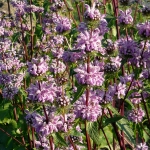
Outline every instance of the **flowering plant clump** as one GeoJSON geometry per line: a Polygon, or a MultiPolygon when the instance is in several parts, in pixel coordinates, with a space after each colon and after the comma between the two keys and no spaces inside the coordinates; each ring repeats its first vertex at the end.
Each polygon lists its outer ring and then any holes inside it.
{"type": "Polygon", "coordinates": [[[105,150],[148,150],[150,146],[150,87],[150,28],[149,15],[150,11],[148,1],[126,0],[77,0],[73,1],[69,0],[7,0],[8,11],[0,11],[0,136],[0,150],[105,150]]]}

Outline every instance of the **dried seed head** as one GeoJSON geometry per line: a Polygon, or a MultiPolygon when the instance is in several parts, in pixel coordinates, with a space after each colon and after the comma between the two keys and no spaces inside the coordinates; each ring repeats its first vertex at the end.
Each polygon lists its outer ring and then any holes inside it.
{"type": "Polygon", "coordinates": [[[104,67],[104,72],[107,73],[113,73],[117,71],[117,67],[114,65],[110,63],[107,63],[104,67]]]}
{"type": "Polygon", "coordinates": [[[71,140],[74,142],[78,142],[79,141],[79,137],[71,135],[70,136],[71,140]]]}
{"type": "Polygon", "coordinates": [[[65,97],[60,97],[57,101],[58,106],[60,107],[64,107],[68,105],[69,105],[70,101],[69,98],[65,97]]]}

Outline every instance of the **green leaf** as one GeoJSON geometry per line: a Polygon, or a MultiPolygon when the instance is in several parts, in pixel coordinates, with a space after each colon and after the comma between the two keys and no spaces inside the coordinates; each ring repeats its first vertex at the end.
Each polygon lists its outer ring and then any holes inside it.
{"type": "Polygon", "coordinates": [[[37,35],[34,35],[33,38],[33,45],[35,46],[37,42],[37,35]]]}
{"type": "Polygon", "coordinates": [[[8,144],[9,146],[12,140],[12,138],[10,138],[7,143],[6,146],[7,148],[8,146],[8,144]]]}
{"type": "Polygon", "coordinates": [[[106,11],[109,15],[113,15],[114,13],[112,3],[107,3],[106,6],[106,11]]]}
{"type": "Polygon", "coordinates": [[[118,125],[119,129],[123,131],[130,142],[135,145],[135,142],[134,133],[129,124],[128,120],[124,118],[123,118],[116,123],[118,125]]]}
{"type": "MultiPolygon", "coordinates": [[[[111,143],[113,142],[113,133],[110,127],[112,126],[108,126],[104,128],[103,129],[105,134],[110,144],[111,143]]],[[[100,138],[100,142],[101,140],[100,144],[100,148],[105,148],[109,149],[109,147],[105,137],[101,129],[100,132],[101,130],[100,135],[101,135],[100,138]]],[[[110,145],[111,147],[111,144],[110,145]]]]}
{"type": "Polygon", "coordinates": [[[149,136],[150,134],[150,130],[146,127],[144,127],[143,132],[143,137],[146,143],[147,142],[150,140],[149,136]],[[148,136],[148,134],[149,134],[149,135],[148,136]]]}
{"type": "Polygon", "coordinates": [[[65,141],[59,133],[58,132],[53,134],[52,135],[54,139],[54,143],[55,141],[56,145],[59,144],[63,146],[67,146],[66,142],[65,141]]]}
{"type": "Polygon", "coordinates": [[[115,26],[112,26],[112,35],[115,36],[117,35],[117,31],[115,26]]]}
{"type": "Polygon", "coordinates": [[[134,69],[133,70],[135,76],[133,77],[136,79],[138,79],[142,71],[142,68],[137,68],[137,67],[134,69]]]}
{"type": "MultiPolygon", "coordinates": [[[[125,101],[128,105],[129,103],[130,109],[131,109],[135,108],[133,104],[129,99],[125,99],[125,101]]],[[[129,108],[128,107],[128,109],[129,109],[129,108]]]]}
{"type": "Polygon", "coordinates": [[[8,102],[4,104],[4,106],[3,108],[1,104],[0,109],[0,119],[1,121],[7,118],[8,118],[12,117],[10,115],[10,111],[13,112],[10,110],[10,106],[11,106],[10,102],[8,102]]]}
{"type": "Polygon", "coordinates": [[[32,16],[34,20],[35,22],[36,20],[36,15],[33,11],[32,14],[32,16]]]}
{"type": "Polygon", "coordinates": [[[88,122],[87,125],[87,131],[91,139],[98,145],[100,145],[101,141],[100,138],[100,134],[98,128],[98,123],[96,122],[88,122]]]}
{"type": "Polygon", "coordinates": [[[20,35],[20,33],[18,32],[16,33],[14,33],[12,37],[12,43],[16,42],[18,39],[20,35]]]}
{"type": "Polygon", "coordinates": [[[25,37],[25,44],[28,44],[30,40],[30,34],[28,32],[25,37]]]}
{"type": "Polygon", "coordinates": [[[83,133],[79,132],[75,129],[74,129],[70,131],[70,135],[77,136],[83,136],[83,133]]]}
{"type": "Polygon", "coordinates": [[[118,121],[123,118],[123,116],[117,115],[115,115],[115,116],[111,118],[107,118],[104,123],[104,126],[102,127],[104,127],[110,124],[110,123],[114,123],[118,121]]]}
{"type": "Polygon", "coordinates": [[[117,115],[121,115],[117,112],[119,111],[115,108],[111,105],[111,104],[107,106],[111,111],[117,115]]]}
{"type": "Polygon", "coordinates": [[[41,38],[43,33],[42,26],[39,24],[37,24],[35,28],[35,33],[40,40],[41,38]]]}
{"type": "Polygon", "coordinates": [[[70,103],[72,104],[76,102],[83,93],[85,90],[85,86],[79,85],[77,88],[77,92],[75,93],[73,101],[70,103]]]}

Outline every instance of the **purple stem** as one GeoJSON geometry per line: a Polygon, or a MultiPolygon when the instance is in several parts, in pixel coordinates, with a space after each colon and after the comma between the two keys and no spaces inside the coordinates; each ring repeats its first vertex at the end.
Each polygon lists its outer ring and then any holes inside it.
{"type": "MultiPolygon", "coordinates": [[[[119,144],[120,148],[120,150],[125,150],[125,148],[122,142],[122,138],[120,136],[116,123],[112,123],[112,125],[116,134],[119,144]]],[[[113,117],[112,113],[109,108],[108,111],[110,115],[111,119],[113,117]]]]}

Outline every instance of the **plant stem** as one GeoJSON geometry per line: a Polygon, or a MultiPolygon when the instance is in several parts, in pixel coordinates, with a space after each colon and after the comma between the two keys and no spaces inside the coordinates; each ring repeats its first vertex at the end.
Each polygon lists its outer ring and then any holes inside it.
{"type": "Polygon", "coordinates": [[[11,15],[10,4],[9,0],[7,0],[8,9],[9,17],[11,17],[11,15]]]}
{"type": "Polygon", "coordinates": [[[30,145],[31,150],[32,148],[32,143],[30,137],[30,126],[28,126],[28,137],[30,145]]]}
{"type": "Polygon", "coordinates": [[[32,138],[33,144],[33,148],[35,148],[35,141],[34,132],[34,128],[32,126],[32,138]]]}
{"type": "Polygon", "coordinates": [[[119,110],[120,112],[121,108],[121,107],[125,100],[128,94],[128,92],[129,92],[131,87],[134,80],[134,77],[133,77],[127,90],[126,94],[124,98],[121,102],[119,110]]]}
{"type": "Polygon", "coordinates": [[[43,104],[44,115],[45,113],[46,122],[48,125],[49,120],[48,115],[47,115],[45,106],[43,104]]]}
{"type": "Polygon", "coordinates": [[[77,150],[76,145],[75,145],[70,137],[70,135],[68,138],[74,150],[77,150]]]}
{"type": "Polygon", "coordinates": [[[138,9],[138,2],[137,2],[135,11],[133,21],[133,27],[134,25],[136,20],[136,16],[138,9]]]}
{"type": "Polygon", "coordinates": [[[119,39],[120,35],[118,24],[118,18],[117,20],[118,16],[118,2],[115,0],[113,0],[112,3],[113,3],[114,11],[114,15],[116,18],[116,25],[117,35],[117,39],[119,39]]]}
{"type": "Polygon", "coordinates": [[[89,134],[87,132],[87,121],[85,121],[85,125],[86,135],[87,147],[88,150],[92,150],[91,145],[89,134]]]}
{"type": "Polygon", "coordinates": [[[82,22],[82,19],[80,9],[78,4],[76,2],[76,5],[78,16],[80,22],[82,22]]]}
{"type": "Polygon", "coordinates": [[[51,136],[49,137],[50,149],[53,150],[54,150],[53,143],[53,137],[51,136]]]}
{"type": "Polygon", "coordinates": [[[141,93],[142,101],[144,106],[144,110],[145,109],[148,120],[150,126],[150,119],[147,107],[144,99],[143,92],[141,93]]]}
{"type": "MultiPolygon", "coordinates": [[[[120,149],[121,150],[125,150],[125,148],[122,142],[119,131],[118,130],[116,123],[112,123],[112,125],[114,129],[119,143],[120,149]]],[[[110,115],[111,119],[113,117],[112,114],[112,113],[109,108],[108,111],[110,115]]]]}
{"type": "Polygon", "coordinates": [[[17,142],[23,146],[26,146],[18,140],[13,136],[11,135],[3,129],[0,127],[0,130],[10,137],[17,142]]]}
{"type": "Polygon", "coordinates": [[[28,56],[27,47],[25,43],[24,33],[22,25],[22,19],[20,15],[21,30],[23,31],[21,31],[22,37],[22,42],[24,49],[24,57],[25,61],[28,60],[28,56]]]}
{"type": "MultiPolygon", "coordinates": [[[[33,26],[32,17],[32,13],[30,11],[30,18],[31,32],[31,60],[33,56],[33,26]]],[[[30,7],[32,4],[32,0],[30,0],[30,7]]]]}
{"type": "MultiPolygon", "coordinates": [[[[88,150],[91,150],[91,147],[90,138],[87,132],[87,121],[85,121],[86,137],[87,145],[88,150]]],[[[88,107],[89,96],[90,88],[89,90],[89,85],[87,85],[86,92],[86,106],[88,107]]],[[[87,57],[87,73],[90,73],[90,56],[88,52],[87,57]]]]}
{"type": "Polygon", "coordinates": [[[73,21],[77,28],[77,24],[71,12],[70,11],[70,8],[69,8],[67,3],[66,0],[63,0],[68,11],[69,12],[70,12],[70,14],[71,17],[73,21]]]}
{"type": "Polygon", "coordinates": [[[101,129],[104,135],[108,145],[110,150],[112,150],[110,144],[106,135],[102,127],[101,128],[101,129]]]}
{"type": "Polygon", "coordinates": [[[106,14],[106,9],[105,4],[106,6],[106,0],[103,0],[104,10],[104,14],[106,14]]]}

